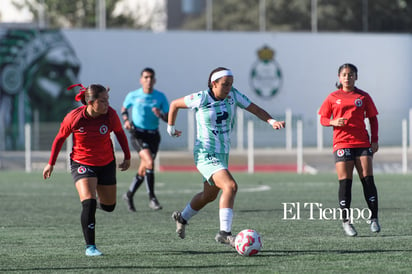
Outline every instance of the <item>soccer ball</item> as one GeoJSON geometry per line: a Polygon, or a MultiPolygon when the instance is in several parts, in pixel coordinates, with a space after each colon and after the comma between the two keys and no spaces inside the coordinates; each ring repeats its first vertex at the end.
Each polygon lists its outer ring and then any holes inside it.
{"type": "Polygon", "coordinates": [[[246,256],[250,256],[255,255],[260,252],[260,251],[262,247],[262,242],[261,237],[258,232],[252,229],[245,229],[238,233],[235,239],[235,248],[240,255],[246,256]]]}

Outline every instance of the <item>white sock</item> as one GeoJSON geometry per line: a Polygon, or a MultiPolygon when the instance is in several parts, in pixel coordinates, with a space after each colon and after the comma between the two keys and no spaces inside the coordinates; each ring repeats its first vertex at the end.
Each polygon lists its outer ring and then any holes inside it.
{"type": "Polygon", "coordinates": [[[190,205],[190,203],[188,203],[182,212],[181,215],[186,221],[190,221],[188,220],[192,218],[192,217],[198,213],[198,211],[192,209],[190,205]]]}
{"type": "Polygon", "coordinates": [[[232,221],[233,217],[233,209],[229,208],[222,208],[219,210],[220,226],[220,231],[231,232],[232,221]]]}

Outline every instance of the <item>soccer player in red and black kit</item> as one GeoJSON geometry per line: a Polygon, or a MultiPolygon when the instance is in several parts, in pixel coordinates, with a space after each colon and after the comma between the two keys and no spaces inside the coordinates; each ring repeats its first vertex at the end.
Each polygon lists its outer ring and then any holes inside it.
{"type": "Polygon", "coordinates": [[[359,175],[363,188],[365,200],[371,212],[370,225],[371,232],[380,232],[380,226],[378,220],[378,196],[373,174],[373,154],[378,151],[378,122],[377,118],[378,112],[376,107],[372,99],[368,93],[359,89],[355,85],[358,76],[356,67],[352,64],[344,64],[338,68],[339,83],[337,83],[337,90],[329,94],[319,110],[320,121],[323,126],[333,126],[333,151],[335,159],[335,165],[339,182],[339,205],[342,210],[343,226],[344,232],[349,236],[356,236],[357,232],[349,220],[349,212],[351,200],[351,191],[354,166],[359,175]],[[370,139],[365,124],[364,118],[369,118],[371,135],[370,139]]]}
{"type": "Polygon", "coordinates": [[[80,101],[84,104],[68,113],[61,124],[60,129],[54,140],[49,161],[43,171],[44,180],[50,177],[58,155],[64,142],[69,135],[73,133],[73,146],[71,156],[71,173],[82,204],[81,223],[86,245],[86,256],[98,256],[103,254],[95,247],[95,217],[96,207],[108,212],[114,211],[116,203],[116,164],[113,146],[109,133],[114,132],[124,153],[124,160],[119,166],[122,172],[130,167],[130,153],[128,143],[119,118],[115,110],[109,106],[108,89],[99,84],[93,84],[86,88],[79,84],[70,87],[81,86],[80,92],[76,97],[76,101],[80,101]]]}

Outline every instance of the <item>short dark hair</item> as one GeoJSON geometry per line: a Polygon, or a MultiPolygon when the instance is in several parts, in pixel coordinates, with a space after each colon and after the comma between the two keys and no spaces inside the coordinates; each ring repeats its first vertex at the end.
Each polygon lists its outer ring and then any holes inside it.
{"type": "Polygon", "coordinates": [[[145,71],[146,72],[150,73],[154,76],[155,76],[155,72],[153,68],[147,67],[145,67],[141,72],[141,77],[145,71]]]}

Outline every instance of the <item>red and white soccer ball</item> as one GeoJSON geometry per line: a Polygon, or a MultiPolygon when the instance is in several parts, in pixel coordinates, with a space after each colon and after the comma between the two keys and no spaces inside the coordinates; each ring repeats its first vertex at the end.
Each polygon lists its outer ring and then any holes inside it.
{"type": "Polygon", "coordinates": [[[262,247],[262,242],[261,237],[259,233],[252,229],[245,229],[238,233],[235,239],[235,248],[240,255],[247,256],[251,256],[255,255],[260,252],[260,251],[262,247]]]}

